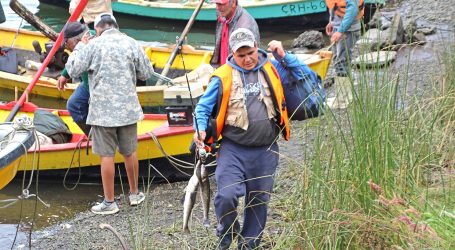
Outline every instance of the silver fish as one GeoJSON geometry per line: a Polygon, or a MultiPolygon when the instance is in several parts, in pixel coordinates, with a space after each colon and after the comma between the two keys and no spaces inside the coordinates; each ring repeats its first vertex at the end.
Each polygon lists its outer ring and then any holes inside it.
{"type": "Polygon", "coordinates": [[[199,181],[196,175],[193,175],[190,179],[185,189],[185,197],[183,207],[184,205],[183,216],[183,231],[188,234],[190,233],[189,226],[189,220],[191,216],[191,213],[195,203],[196,197],[196,189],[197,191],[199,185],[199,181]]]}
{"type": "Polygon", "coordinates": [[[208,173],[206,168],[204,164],[201,164],[201,167],[199,172],[197,172],[201,174],[198,176],[199,184],[200,197],[203,204],[203,224],[206,228],[210,227],[209,215],[210,201],[210,185],[208,173]]]}
{"type": "Polygon", "coordinates": [[[185,194],[183,216],[183,231],[188,234],[190,233],[189,226],[189,220],[191,216],[192,210],[194,206],[196,198],[196,190],[199,190],[201,199],[203,204],[203,224],[206,228],[210,226],[210,222],[208,216],[209,212],[210,200],[210,186],[209,182],[208,173],[204,165],[199,159],[195,167],[193,176],[190,179],[185,189],[185,194]]]}

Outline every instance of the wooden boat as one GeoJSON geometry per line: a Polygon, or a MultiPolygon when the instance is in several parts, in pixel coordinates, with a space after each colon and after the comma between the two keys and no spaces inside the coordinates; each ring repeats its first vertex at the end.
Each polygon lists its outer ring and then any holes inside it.
{"type": "MultiPolygon", "coordinates": [[[[38,41],[41,47],[44,48],[45,44],[51,40],[39,32],[26,30],[22,29],[18,30],[2,27],[0,27],[0,47],[10,47],[12,44],[17,53],[19,65],[23,74],[13,74],[0,71],[0,88],[11,89],[25,90],[32,79],[35,72],[25,69],[25,61],[30,59],[39,63],[39,55],[34,50],[33,41],[38,41]]],[[[78,84],[68,84],[66,91],[60,91],[56,88],[57,84],[57,77],[60,71],[56,72],[49,72],[42,77],[35,86],[30,94],[34,94],[54,98],[68,99],[74,91],[78,84]]],[[[192,46],[184,45],[182,51],[186,71],[190,71],[197,70],[193,74],[198,74],[203,69],[208,68],[212,53],[213,52],[204,50],[196,50],[192,46]]],[[[143,106],[160,106],[164,105],[163,98],[163,91],[168,86],[138,86],[137,89],[139,100],[143,106]]],[[[174,48],[173,46],[165,47],[157,47],[144,45],[145,52],[153,64],[156,72],[161,72],[174,48]]],[[[171,70],[169,76],[175,77],[182,76],[184,71],[184,66],[179,55],[171,66],[171,70]]]]}
{"type": "MultiPolygon", "coordinates": [[[[239,0],[239,4],[249,12],[256,20],[260,24],[264,23],[280,25],[281,27],[288,26],[288,28],[295,27],[301,28],[304,24],[320,22],[325,25],[328,19],[327,8],[324,0],[239,0]],[[299,24],[298,26],[288,25],[291,23],[299,24]],[[319,14],[319,18],[314,17],[319,14]]],[[[198,4],[199,0],[188,0],[184,1],[166,0],[119,0],[112,3],[113,11],[124,14],[153,18],[185,21],[189,20],[195,8],[198,4]]],[[[216,22],[216,5],[207,0],[202,7],[196,19],[197,21],[212,22],[216,22]]],[[[365,0],[367,10],[369,10],[373,4],[384,4],[385,0],[365,0]]],[[[66,2],[59,0],[39,0],[42,2],[61,5],[66,2]]],[[[371,12],[367,11],[366,16],[368,20],[371,12]]]]}
{"type": "MultiPolygon", "coordinates": [[[[145,114],[145,119],[138,123],[138,144],[137,155],[139,160],[150,160],[159,159],[164,160],[165,155],[160,151],[159,147],[160,146],[168,155],[185,157],[189,155],[189,146],[191,142],[194,131],[192,125],[169,127],[166,114],[145,114]],[[153,139],[154,135],[161,144],[158,146],[153,139]]],[[[75,167],[79,166],[79,161],[82,168],[100,165],[100,157],[91,153],[91,143],[82,142],[86,137],[75,123],[74,123],[66,110],[49,110],[61,118],[66,123],[73,134],[72,139],[69,143],[45,145],[40,145],[39,155],[40,159],[39,163],[40,170],[65,170],[69,167],[75,167]],[[82,151],[78,155],[79,150],[82,151]],[[72,162],[73,155],[75,157],[72,162]]],[[[34,111],[39,108],[32,103],[26,102],[17,115],[25,114],[30,117],[33,117],[34,111]]],[[[0,120],[5,120],[15,103],[13,102],[6,104],[0,104],[0,120]]],[[[23,170],[31,170],[31,164],[26,165],[24,159],[18,163],[18,169],[23,170]]],[[[31,148],[26,156],[27,162],[31,163],[33,156],[34,148],[31,148]]],[[[115,162],[118,163],[124,160],[118,152],[115,157],[115,162]]],[[[163,165],[170,172],[178,172],[169,164],[163,165]]],[[[2,158],[0,153],[0,159],[2,158]]]]}
{"type": "Polygon", "coordinates": [[[1,123],[0,126],[0,190],[10,182],[14,177],[19,169],[21,164],[25,165],[25,150],[30,148],[34,142],[35,138],[32,130],[17,130],[13,127],[13,123],[1,123]]]}
{"type": "MultiPolygon", "coordinates": [[[[14,44],[14,48],[18,49],[19,64],[24,66],[25,58],[33,58],[38,61],[38,55],[33,49],[32,42],[37,40],[43,48],[45,43],[50,40],[38,32],[20,29],[20,31],[8,28],[0,27],[0,46],[4,47],[8,47],[14,44]]],[[[212,52],[204,50],[197,50],[189,46],[184,46],[182,50],[186,69],[191,71],[188,75],[190,82],[207,82],[211,72],[211,66],[208,64],[211,58],[212,52]]],[[[32,90],[31,94],[35,94],[55,98],[68,99],[78,84],[68,84],[66,91],[58,91],[56,87],[57,82],[55,78],[49,77],[41,77],[38,82],[32,90]]],[[[160,106],[164,105],[163,92],[168,86],[141,86],[136,88],[142,106],[160,106]]],[[[330,64],[332,53],[328,51],[322,51],[315,55],[311,54],[299,54],[298,56],[317,73],[324,79],[330,64]]],[[[25,71],[23,75],[12,74],[0,71],[0,88],[11,89],[18,88],[19,92],[25,90],[28,85],[31,81],[33,72],[25,71]]],[[[157,72],[160,72],[165,65],[172,51],[172,47],[160,47],[144,46],[145,52],[152,62],[157,72]]],[[[186,84],[186,79],[178,76],[183,73],[184,66],[179,56],[173,63],[171,67],[176,73],[173,77],[175,83],[182,83],[186,84]]]]}

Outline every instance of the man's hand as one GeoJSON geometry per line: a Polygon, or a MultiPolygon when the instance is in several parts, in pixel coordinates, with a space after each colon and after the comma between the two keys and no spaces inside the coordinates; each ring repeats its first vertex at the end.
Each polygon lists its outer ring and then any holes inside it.
{"type": "Polygon", "coordinates": [[[206,132],[204,131],[199,131],[199,138],[197,132],[194,133],[193,138],[194,141],[197,147],[201,148],[204,147],[204,141],[206,137],[206,132]]]}
{"type": "Polygon", "coordinates": [[[60,76],[58,80],[57,89],[60,91],[64,91],[66,86],[68,85],[66,84],[68,79],[63,76],[60,76]]]}
{"type": "Polygon", "coordinates": [[[87,31],[83,36],[81,40],[81,42],[85,43],[83,44],[88,44],[90,39],[94,38],[93,37],[90,33],[90,31],[87,31]]]}
{"type": "Polygon", "coordinates": [[[325,30],[326,34],[329,36],[331,36],[333,31],[333,24],[330,22],[326,25],[325,30]]]}
{"type": "Polygon", "coordinates": [[[286,53],[284,50],[283,46],[281,41],[272,40],[268,45],[268,50],[272,52],[272,53],[274,52],[280,56],[282,58],[284,58],[286,53]]]}
{"type": "Polygon", "coordinates": [[[335,32],[331,37],[331,43],[333,43],[338,42],[343,39],[343,33],[339,32],[335,32]]]}

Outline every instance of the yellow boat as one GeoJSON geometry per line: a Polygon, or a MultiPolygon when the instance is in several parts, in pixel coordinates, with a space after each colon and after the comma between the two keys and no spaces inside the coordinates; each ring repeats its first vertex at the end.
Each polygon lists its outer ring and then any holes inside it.
{"type": "MultiPolygon", "coordinates": [[[[137,155],[139,160],[166,160],[163,151],[168,155],[184,158],[189,158],[189,146],[191,142],[194,131],[192,126],[187,125],[179,126],[169,126],[166,114],[145,114],[145,118],[138,123],[138,144],[137,155]],[[159,143],[155,142],[155,138],[159,143]]],[[[64,170],[70,167],[87,167],[100,165],[100,160],[98,155],[91,154],[91,143],[82,142],[86,137],[72,119],[67,110],[49,110],[61,118],[68,126],[73,135],[70,143],[41,145],[39,149],[39,170],[64,170]]],[[[21,170],[31,170],[33,159],[34,147],[28,150],[27,161],[23,160],[17,163],[14,168],[21,170]]],[[[17,115],[25,114],[32,118],[35,110],[39,108],[32,103],[26,102],[17,115]]],[[[15,103],[12,102],[7,104],[0,104],[0,120],[5,120],[15,103]]],[[[168,173],[178,173],[181,169],[177,170],[170,164],[161,164],[160,169],[168,173]]],[[[115,157],[115,163],[123,162],[121,155],[117,153],[115,157]]],[[[10,176],[14,176],[15,172],[11,172],[10,176]]],[[[0,178],[3,178],[3,173],[1,173],[0,178]]]]}
{"type": "MultiPolygon", "coordinates": [[[[38,55],[34,50],[32,43],[37,40],[42,48],[49,39],[39,32],[24,30],[23,29],[17,30],[8,28],[0,27],[0,47],[13,47],[19,50],[23,54],[34,55],[36,59],[38,55]]],[[[186,70],[189,71],[188,76],[191,82],[200,82],[207,83],[212,69],[209,63],[212,55],[211,51],[193,49],[193,47],[185,45],[182,49],[186,70]]],[[[78,84],[68,84],[66,91],[58,91],[56,87],[57,82],[54,78],[42,76],[30,93],[44,96],[57,98],[68,99],[78,84]]],[[[332,52],[328,51],[322,51],[316,54],[295,54],[320,76],[324,79],[330,64],[332,56],[332,52]]],[[[137,88],[139,99],[143,106],[160,106],[164,105],[163,96],[163,91],[168,86],[142,86],[137,88]]],[[[27,72],[21,75],[7,73],[0,70],[0,88],[11,89],[18,88],[19,92],[25,90],[28,85],[31,81],[33,72],[27,72]]],[[[153,47],[144,45],[145,51],[158,73],[165,66],[170,55],[174,47],[153,47]]],[[[171,67],[177,74],[173,80],[176,83],[186,83],[186,78],[182,77],[178,77],[178,73],[183,74],[183,63],[179,55],[174,61],[171,67]]],[[[24,66],[23,60],[19,64],[24,66]]]]}
{"type": "MultiPolygon", "coordinates": [[[[0,47],[11,47],[16,48],[21,74],[13,74],[0,71],[0,88],[9,89],[17,89],[21,92],[25,90],[32,79],[33,75],[36,71],[25,69],[25,58],[31,59],[36,62],[39,62],[39,56],[34,50],[32,43],[36,41],[40,44],[41,48],[45,48],[45,44],[51,40],[39,32],[21,29],[17,30],[3,27],[0,27],[0,47]]],[[[192,75],[200,75],[201,69],[208,68],[212,53],[213,52],[205,50],[198,50],[188,45],[182,46],[182,52],[186,69],[192,75]]],[[[77,84],[68,84],[66,91],[60,91],[56,88],[57,82],[56,77],[59,72],[56,72],[53,77],[48,74],[49,77],[42,76],[32,90],[31,94],[63,99],[67,100],[71,95],[77,86],[77,84]]],[[[143,106],[160,106],[164,105],[163,96],[163,91],[168,86],[138,86],[137,89],[139,100],[143,106]]],[[[145,52],[154,66],[156,72],[160,72],[165,66],[169,57],[173,50],[174,46],[164,47],[155,47],[143,45],[145,52]]],[[[171,66],[170,75],[177,77],[183,75],[184,66],[179,54],[171,66]]],[[[192,80],[200,80],[200,78],[192,80]]]]}
{"type": "Polygon", "coordinates": [[[5,186],[13,179],[17,172],[20,168],[19,165],[25,161],[25,149],[29,149],[35,141],[35,138],[32,130],[15,129],[12,123],[1,123],[0,126],[0,190],[5,186]]]}

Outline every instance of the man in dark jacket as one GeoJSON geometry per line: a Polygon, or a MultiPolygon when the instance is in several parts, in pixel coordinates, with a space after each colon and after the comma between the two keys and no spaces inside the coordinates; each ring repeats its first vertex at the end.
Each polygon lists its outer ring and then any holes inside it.
{"type": "Polygon", "coordinates": [[[217,20],[215,42],[215,49],[211,60],[211,64],[218,66],[225,64],[229,53],[230,53],[231,49],[229,45],[229,37],[233,31],[239,28],[246,28],[250,30],[254,34],[256,41],[260,41],[259,29],[257,24],[253,17],[244,9],[238,5],[238,0],[212,0],[213,3],[216,3],[217,15],[218,16],[217,20]]]}

